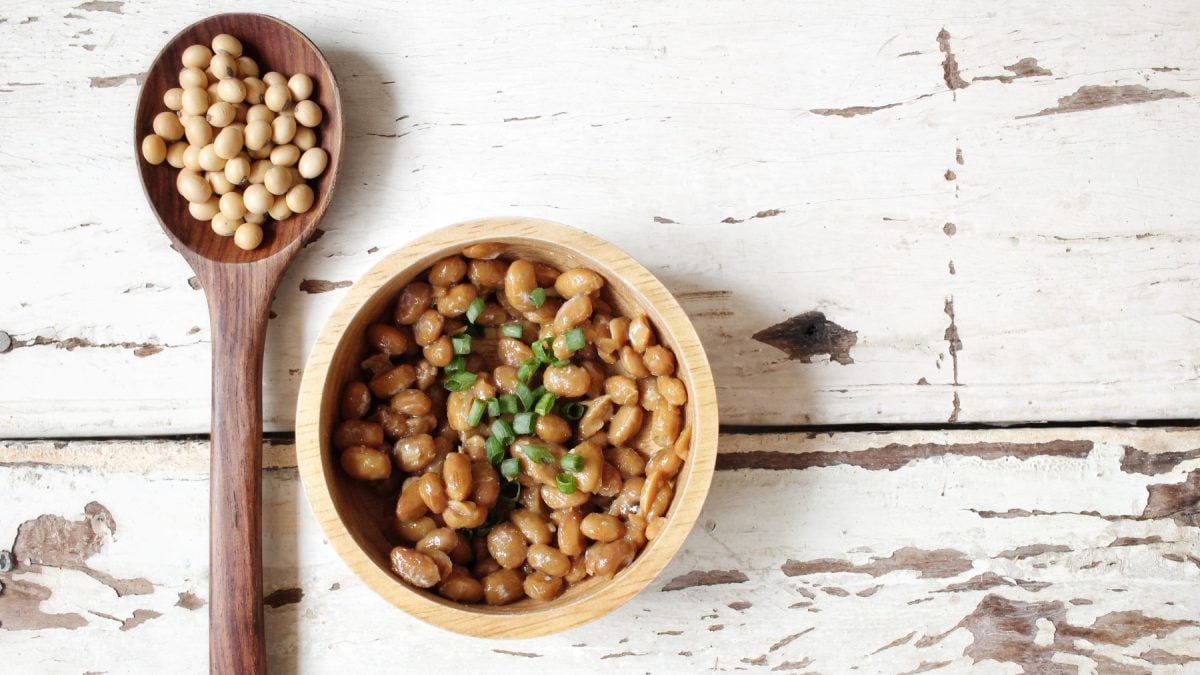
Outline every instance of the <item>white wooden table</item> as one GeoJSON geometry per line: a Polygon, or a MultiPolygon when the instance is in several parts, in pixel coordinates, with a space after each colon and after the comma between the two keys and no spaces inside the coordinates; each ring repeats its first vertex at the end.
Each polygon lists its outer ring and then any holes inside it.
{"type": "Polygon", "coordinates": [[[1200,672],[1200,221],[1200,7],[1193,2],[640,2],[222,2],[10,1],[0,3],[0,443],[0,549],[14,551],[16,568],[0,576],[0,672],[205,672],[209,327],[202,295],[154,222],[136,178],[130,124],[140,76],[169,35],[210,12],[255,9],[292,21],[322,47],[338,74],[348,115],[345,170],[321,237],[304,251],[276,297],[265,373],[267,624],[272,672],[389,672],[398,659],[424,670],[528,673],[758,671],[1200,672]],[[697,529],[663,576],[616,614],[559,636],[521,642],[477,641],[430,629],[385,604],[356,581],[322,539],[299,489],[290,442],[295,394],[308,348],[340,292],[380,256],[440,224],[495,214],[525,214],[582,226],[628,250],[673,289],[696,323],[716,371],[723,426],[718,475],[697,529]],[[456,656],[449,663],[414,645],[437,644],[456,656]]]}

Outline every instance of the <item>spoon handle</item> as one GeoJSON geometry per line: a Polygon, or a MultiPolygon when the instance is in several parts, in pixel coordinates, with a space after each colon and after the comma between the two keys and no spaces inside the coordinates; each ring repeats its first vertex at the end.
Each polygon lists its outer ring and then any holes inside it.
{"type": "Polygon", "coordinates": [[[262,482],[262,370],[269,305],[274,286],[256,265],[223,266],[202,280],[209,306],[213,350],[210,509],[210,673],[224,675],[259,675],[265,672],[262,572],[261,494],[262,482]]]}

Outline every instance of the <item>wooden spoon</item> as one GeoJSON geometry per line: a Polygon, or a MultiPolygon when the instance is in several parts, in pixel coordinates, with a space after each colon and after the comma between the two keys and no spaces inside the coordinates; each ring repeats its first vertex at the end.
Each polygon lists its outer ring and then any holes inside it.
{"type": "Polygon", "coordinates": [[[172,245],[191,265],[208,299],[213,350],[211,457],[210,586],[210,672],[241,675],[265,672],[262,597],[261,515],[262,365],[270,301],[284,272],[325,213],[337,179],[343,141],[342,118],[338,88],[329,65],[313,43],[292,26],[270,16],[237,13],[217,15],[192,24],[173,38],[156,57],[143,85],[136,109],[134,147],[140,149],[141,138],[152,132],[152,117],[165,109],[163,94],[177,85],[183,50],[193,44],[211,45],[213,37],[228,32],[244,44],[244,53],[257,61],[263,72],[307,73],[316,84],[312,98],[323,108],[324,118],[317,130],[318,143],[331,157],[325,173],[312,183],[316,201],[308,212],[265,226],[262,246],[249,252],[236,247],[232,238],[216,235],[207,222],[196,221],[189,214],[187,202],[175,190],[176,169],[165,163],[154,167],[136,156],[145,193],[172,245]]]}

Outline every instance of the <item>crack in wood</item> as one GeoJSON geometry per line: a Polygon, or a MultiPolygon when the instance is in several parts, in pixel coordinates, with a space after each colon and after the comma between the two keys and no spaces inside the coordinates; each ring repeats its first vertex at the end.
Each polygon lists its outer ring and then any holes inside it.
{"type": "Polygon", "coordinates": [[[1056,440],[1036,443],[985,442],[950,444],[927,443],[915,444],[892,444],[855,451],[817,451],[809,452],[755,451],[718,453],[716,467],[719,471],[749,469],[778,470],[798,470],[844,466],[850,466],[868,470],[894,471],[916,461],[951,455],[974,457],[986,460],[996,460],[1006,458],[1026,459],[1037,456],[1085,459],[1093,448],[1093,442],[1085,440],[1056,440]]]}
{"type": "Polygon", "coordinates": [[[45,336],[37,336],[27,340],[10,340],[10,346],[8,350],[0,350],[3,353],[21,348],[40,346],[54,346],[59,349],[70,351],[80,348],[118,348],[132,350],[136,357],[146,357],[162,352],[165,347],[174,346],[150,342],[134,342],[130,341],[109,343],[95,343],[88,339],[79,337],[61,338],[53,338],[45,336]]]}
{"type": "Polygon", "coordinates": [[[1121,85],[1117,86],[1087,85],[1080,87],[1072,94],[1059,98],[1056,106],[1044,109],[1036,113],[1018,116],[1014,119],[1020,119],[1093,110],[1102,108],[1143,103],[1166,99],[1183,98],[1190,97],[1190,94],[1170,89],[1149,89],[1142,85],[1121,85]]]}
{"type": "Polygon", "coordinates": [[[842,108],[824,108],[810,109],[809,112],[819,115],[826,116],[837,116],[847,118],[870,114],[879,111],[896,107],[902,105],[901,103],[891,103],[878,106],[854,106],[842,108]]]}

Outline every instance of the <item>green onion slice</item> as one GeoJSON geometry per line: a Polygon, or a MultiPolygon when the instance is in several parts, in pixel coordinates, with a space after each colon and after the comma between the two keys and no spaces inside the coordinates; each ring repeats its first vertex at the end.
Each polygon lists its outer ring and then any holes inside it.
{"type": "Polygon", "coordinates": [[[501,329],[502,335],[519,340],[523,338],[523,327],[518,323],[512,323],[504,324],[501,329]]]}
{"type": "Polygon", "coordinates": [[[464,333],[451,338],[454,354],[459,355],[467,355],[471,353],[472,343],[472,339],[471,335],[464,333]]]}
{"type": "Polygon", "coordinates": [[[516,389],[516,394],[521,404],[522,410],[528,410],[532,407],[536,400],[534,397],[532,392],[528,386],[522,382],[518,382],[516,389]]]}
{"type": "Polygon", "coordinates": [[[533,433],[536,419],[535,413],[529,412],[521,412],[514,415],[512,425],[516,434],[523,435],[528,435],[533,433]]]}
{"type": "Polygon", "coordinates": [[[466,312],[466,319],[472,324],[474,324],[476,320],[482,313],[485,307],[485,302],[483,298],[477,297],[471,303],[466,312]]]}
{"type": "Polygon", "coordinates": [[[520,470],[519,459],[510,457],[511,458],[505,459],[500,463],[500,472],[503,477],[511,481],[513,479],[519,474],[520,470]]]}
{"type": "Polygon", "coordinates": [[[495,398],[487,399],[487,413],[489,417],[499,417],[501,414],[500,402],[495,398]]]}
{"type": "Polygon", "coordinates": [[[475,373],[467,371],[453,373],[448,376],[443,385],[446,390],[453,392],[458,392],[463,391],[469,388],[475,383],[477,376],[475,373]]]}
{"type": "Polygon", "coordinates": [[[554,457],[552,453],[543,446],[532,444],[527,444],[520,446],[521,450],[530,461],[539,464],[549,463],[554,461],[554,457]]]}
{"type": "Polygon", "coordinates": [[[457,355],[452,358],[449,364],[446,365],[444,370],[448,374],[463,372],[466,370],[466,361],[465,357],[461,355],[457,355]]]}
{"type": "Polygon", "coordinates": [[[573,402],[563,406],[561,410],[563,417],[571,421],[575,421],[580,419],[586,411],[586,407],[581,403],[577,402],[573,402]]]}
{"type": "Polygon", "coordinates": [[[551,350],[551,343],[549,338],[541,340],[537,340],[531,344],[531,348],[536,359],[542,363],[548,363],[554,358],[551,350]]]}
{"type": "Polygon", "coordinates": [[[545,302],[546,298],[546,291],[540,287],[533,290],[529,293],[529,298],[535,307],[536,308],[541,308],[545,302]]]}
{"type": "Polygon", "coordinates": [[[565,338],[566,347],[568,351],[573,352],[580,350],[586,345],[586,340],[583,329],[579,326],[566,332],[565,338]]]}
{"type": "Polygon", "coordinates": [[[522,364],[518,369],[517,374],[518,380],[523,383],[528,383],[536,373],[541,364],[537,359],[530,359],[522,363],[522,364]]]}
{"type": "Polygon", "coordinates": [[[549,393],[543,393],[538,399],[538,400],[534,407],[534,411],[539,415],[546,415],[551,413],[556,400],[556,395],[549,393]]]}
{"type": "Polygon", "coordinates": [[[515,434],[511,423],[502,418],[495,419],[491,426],[492,438],[497,438],[502,445],[506,446],[515,439],[515,434]]]}
{"type": "Polygon", "coordinates": [[[501,414],[516,414],[519,410],[519,401],[516,395],[512,394],[502,394],[499,398],[499,403],[501,414]]]}
{"type": "Polygon", "coordinates": [[[564,494],[573,494],[576,490],[576,480],[570,473],[562,472],[556,476],[556,484],[560,492],[564,494]]]}
{"type": "Polygon", "coordinates": [[[584,462],[583,458],[579,455],[572,453],[566,453],[560,460],[560,464],[565,471],[577,472],[583,469],[584,462]]]}
{"type": "Polygon", "coordinates": [[[487,456],[490,463],[494,464],[498,464],[502,462],[507,454],[505,445],[498,437],[493,435],[487,439],[486,444],[487,456]]]}
{"type": "Polygon", "coordinates": [[[467,421],[470,426],[477,426],[481,421],[487,406],[484,400],[480,399],[473,399],[468,415],[467,421]]]}
{"type": "Polygon", "coordinates": [[[570,365],[570,361],[566,359],[556,359],[549,364],[554,367],[559,368],[564,367],[570,365]]]}

